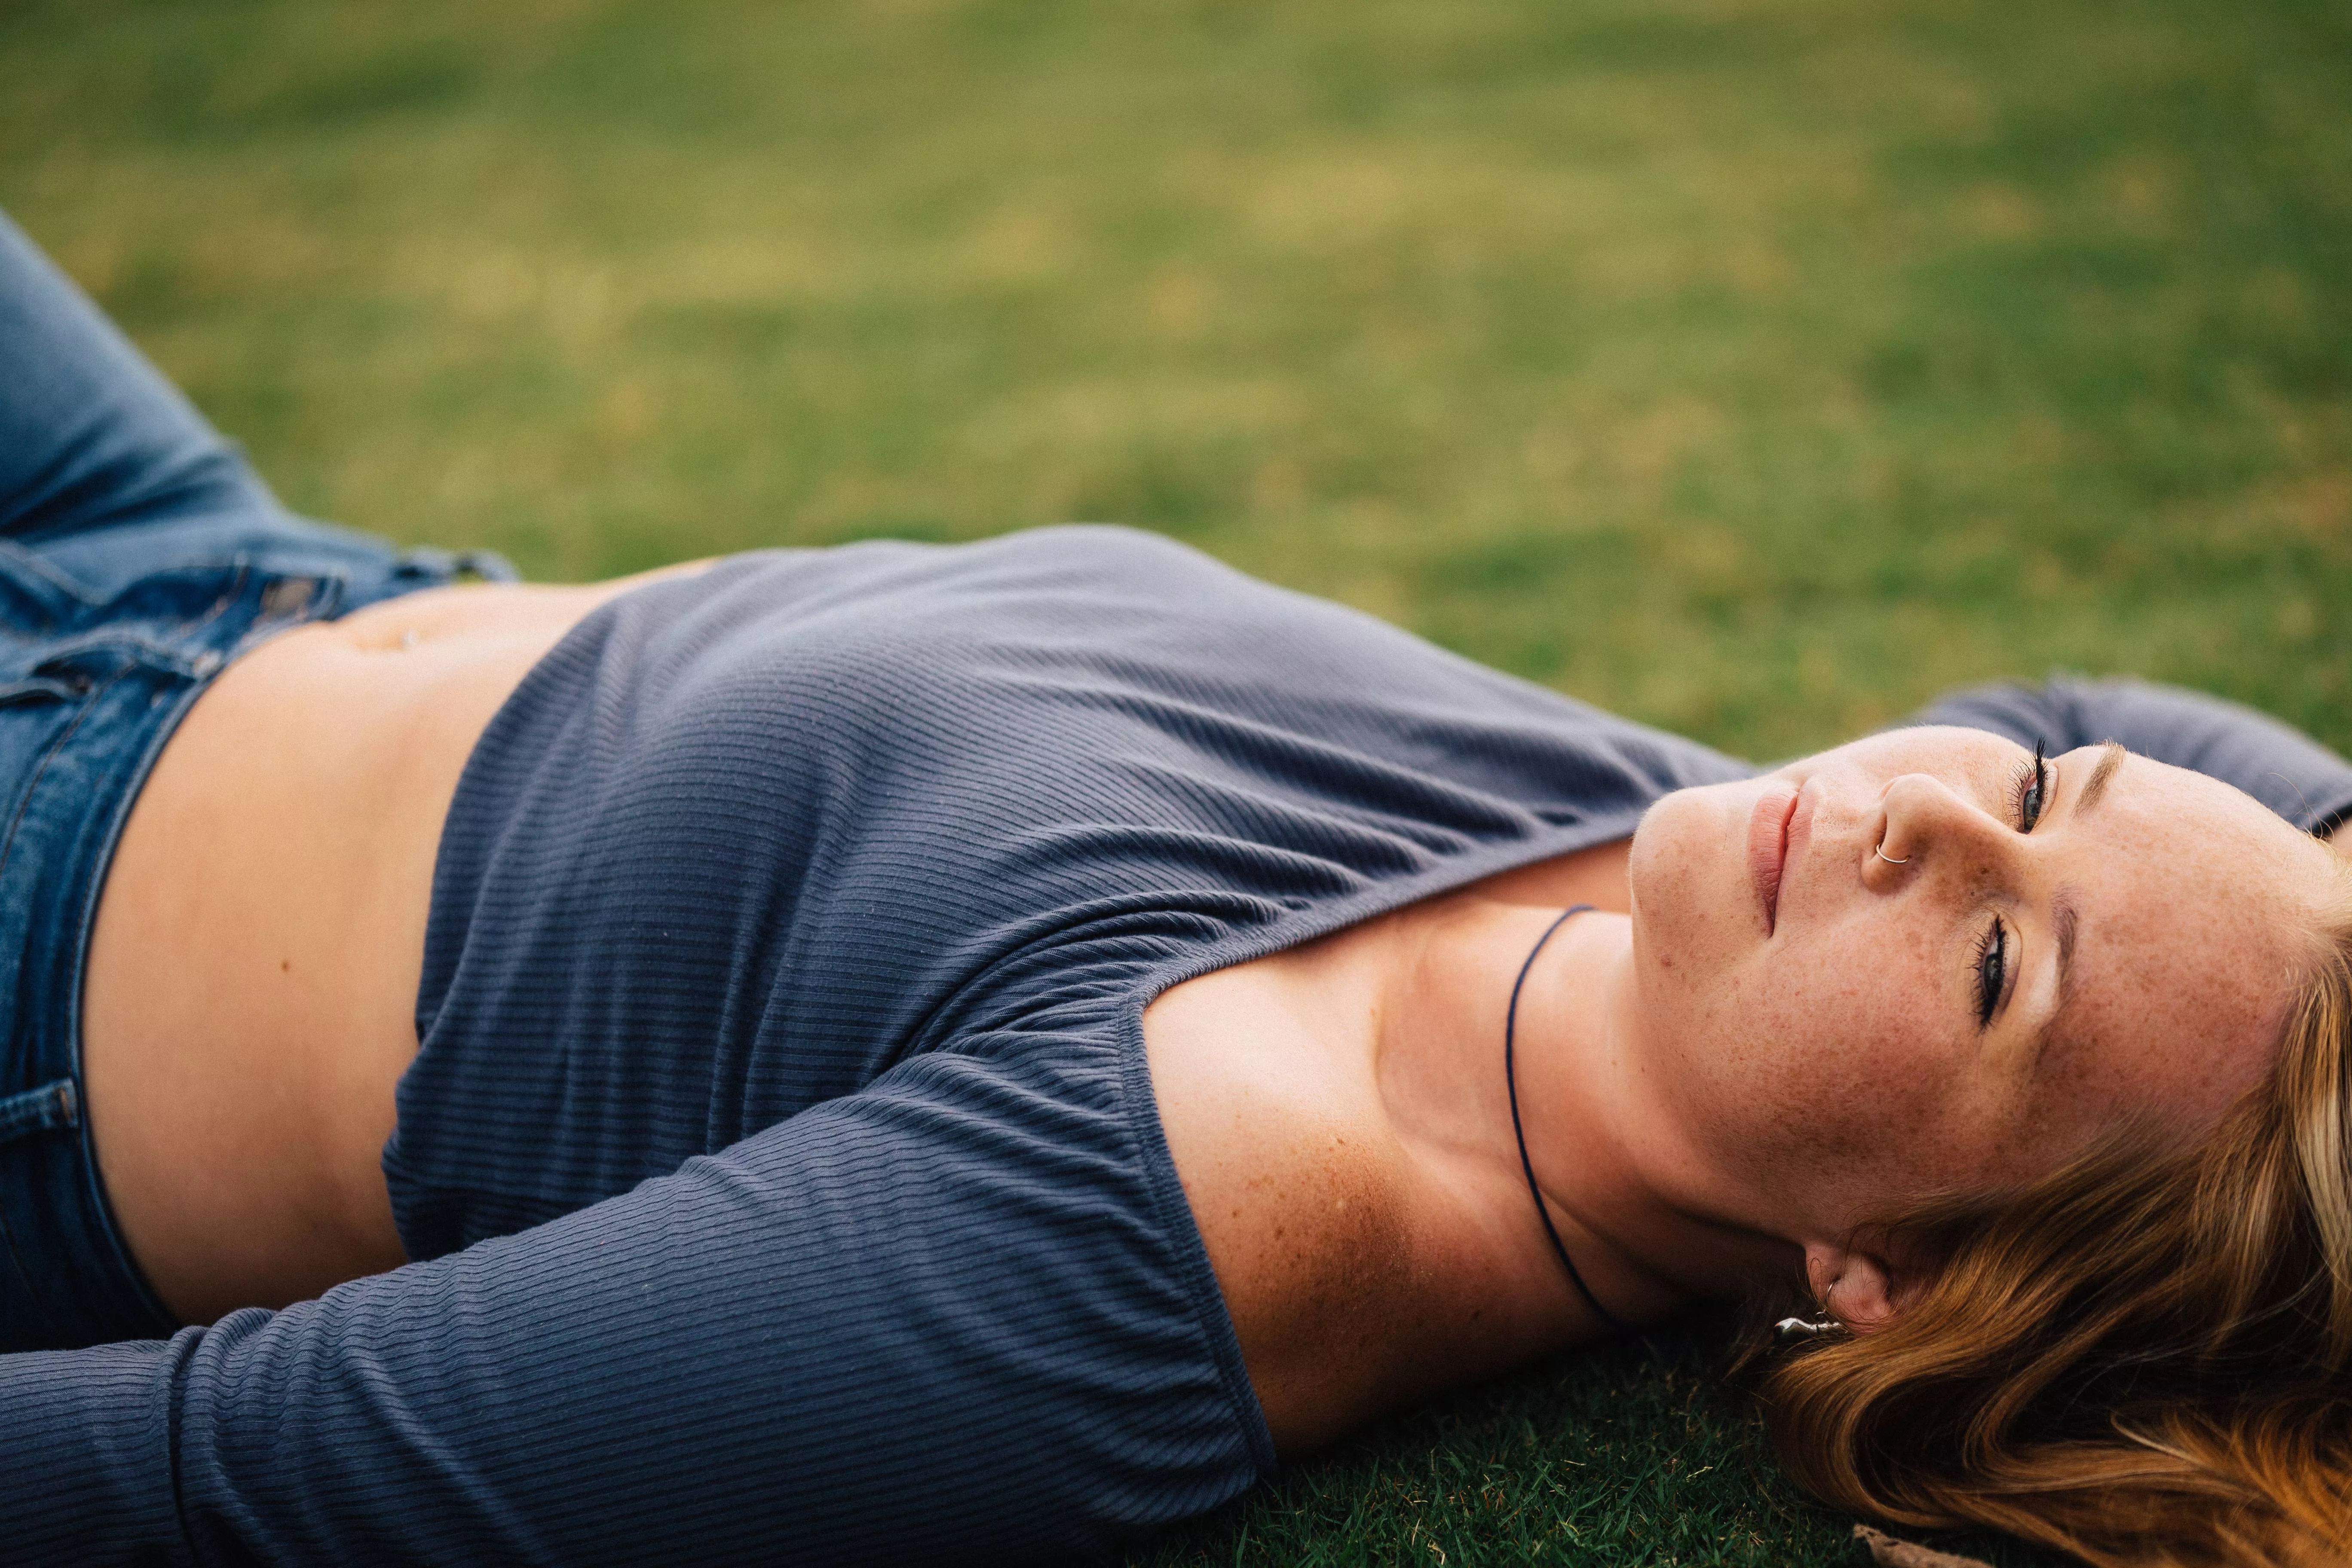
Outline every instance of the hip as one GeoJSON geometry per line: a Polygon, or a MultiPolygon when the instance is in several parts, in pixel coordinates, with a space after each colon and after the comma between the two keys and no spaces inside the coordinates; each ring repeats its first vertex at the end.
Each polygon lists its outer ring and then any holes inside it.
{"type": "Polygon", "coordinates": [[[389,549],[278,518],[238,531],[231,548],[210,528],[125,530],[120,537],[121,561],[100,562],[87,535],[68,566],[51,551],[0,540],[0,921],[10,978],[0,1003],[0,1350],[140,1336],[169,1329],[173,1317],[136,1262],[113,1214],[100,1173],[97,1137],[106,1109],[91,1096],[84,1055],[85,963],[107,868],[144,780],[193,703],[240,657],[304,622],[449,577],[453,563],[403,559],[389,549]]]}

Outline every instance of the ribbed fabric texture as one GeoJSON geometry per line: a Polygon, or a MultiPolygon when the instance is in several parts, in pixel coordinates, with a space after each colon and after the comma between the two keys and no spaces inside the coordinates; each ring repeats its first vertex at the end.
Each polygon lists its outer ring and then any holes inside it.
{"type": "MultiPolygon", "coordinates": [[[[276,1314],[250,1310],[163,1342],[0,1359],[0,1555],[14,1563],[1030,1563],[1089,1552],[1231,1498],[1271,1462],[1265,1429],[1160,1135],[1142,1054],[1140,1008],[1174,980],[1294,942],[1489,872],[1622,835],[1665,789],[1741,774],[1744,765],[1458,660],[1369,618],[1253,583],[1170,542],[1111,529],[1063,529],[950,549],[882,544],[746,557],[620,598],[577,628],[526,680],[487,732],[462,780],[436,872],[414,1064],[384,1164],[415,1264],[276,1314]]],[[[1975,697],[1948,717],[2102,731],[2099,687],[1975,697]]],[[[2332,810],[2352,805],[2352,770],[2304,758],[2332,810]]],[[[2136,738],[2161,756],[2167,734],[2154,708],[2136,738]]]]}
{"type": "Polygon", "coordinates": [[[748,557],[620,600],[550,654],[496,719],[468,764],[442,844],[419,1002],[420,1055],[404,1080],[386,1169],[411,1252],[428,1257],[605,1198],[941,1050],[995,1058],[1049,1054],[1114,1076],[1140,980],[1178,959],[1325,910],[1361,911],[1429,879],[1619,830],[1664,790],[1747,767],[1453,658],[1371,618],[1255,582],[1167,540],[1122,529],[1052,528],[958,549],[892,543],[748,557]]]}
{"type": "Polygon", "coordinates": [[[1369,617],[1257,584],[1162,539],[1076,527],[953,548],[888,544],[750,556],[623,596],[580,626],[528,677],[476,748],[443,836],[419,1002],[420,1054],[403,1083],[384,1168],[415,1264],[279,1313],[247,1312],[171,1341],[0,1364],[10,1562],[268,1563],[1036,1563],[1089,1552],[1230,1499],[1272,1463],[1265,1430],[1160,1133],[1142,1052],[1140,1009],[1165,984],[1507,867],[1623,835],[1659,793],[1745,766],[1453,658],[1369,617]]]}

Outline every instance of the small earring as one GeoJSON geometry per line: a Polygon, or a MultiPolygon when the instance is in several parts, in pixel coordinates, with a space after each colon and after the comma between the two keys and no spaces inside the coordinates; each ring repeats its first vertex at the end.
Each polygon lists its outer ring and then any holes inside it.
{"type": "Polygon", "coordinates": [[[1793,1316],[1778,1321],[1773,1331],[1775,1341],[1785,1345],[1830,1336],[1840,1331],[1844,1326],[1834,1318],[1816,1322],[1793,1316]]]}
{"type": "Polygon", "coordinates": [[[1883,852],[1883,839],[1880,844],[1874,847],[1874,853],[1882,860],[1887,863],[1899,866],[1907,864],[1908,857],[1898,858],[1887,857],[1883,852]]]}

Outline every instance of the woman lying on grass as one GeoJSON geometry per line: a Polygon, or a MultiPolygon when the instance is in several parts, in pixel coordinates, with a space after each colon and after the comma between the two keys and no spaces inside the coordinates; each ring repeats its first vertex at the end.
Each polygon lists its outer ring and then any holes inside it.
{"type": "Polygon", "coordinates": [[[2341,1476],[2352,1321],[2352,1202],[2344,1118],[2352,892],[2322,833],[2352,808],[2352,767],[2274,723],[2213,700],[2125,683],[1972,694],[1904,728],[1767,773],[1478,668],[1353,612],[1255,584],[1175,545],[1117,529],[1053,529],[971,545],[764,552],[589,588],[454,583],[459,565],[293,520],[14,230],[0,230],[0,772],[7,792],[0,926],[17,954],[0,1091],[0,1505],[12,1563],[1022,1562],[1088,1550],[1213,1506],[1382,1411],[1714,1296],[1811,1297],[1828,1327],[1769,1384],[1790,1462],[1840,1505],[1906,1522],[1984,1521],[2110,1562],[2334,1560],[2352,1541],[2341,1476]]]}

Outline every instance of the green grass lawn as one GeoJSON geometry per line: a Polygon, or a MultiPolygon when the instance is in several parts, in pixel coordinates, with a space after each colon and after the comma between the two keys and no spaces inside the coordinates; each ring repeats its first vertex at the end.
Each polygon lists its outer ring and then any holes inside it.
{"type": "MultiPolygon", "coordinates": [[[[1898,714],[1949,683],[2068,668],[2134,670],[2247,698],[2352,748],[2352,14],[2339,0],[1197,0],[451,5],[0,1],[0,196],[302,509],[410,540],[498,546],[537,576],[591,577],[708,552],[890,534],[951,540],[1079,517],[1161,529],[1265,576],[1343,598],[1489,662],[1752,756],[1798,752],[1898,714]]],[[[1137,1557],[1136,1563],[1854,1563],[1843,1528],[1775,1480],[1702,1332],[1608,1350],[1411,1417],[1137,1557]]]]}

